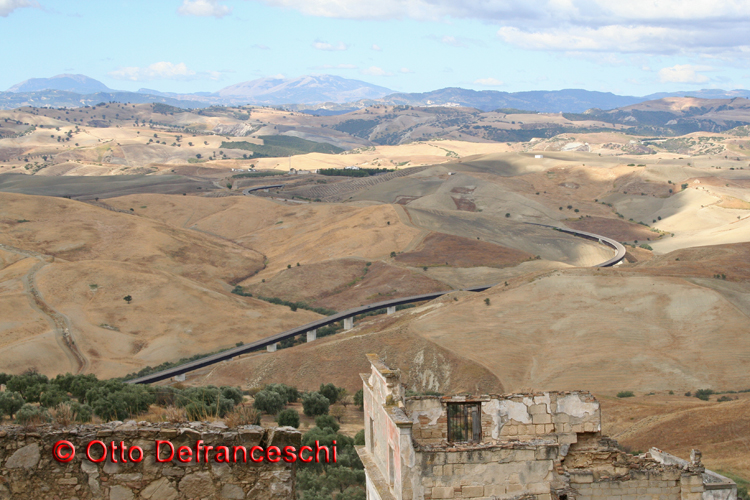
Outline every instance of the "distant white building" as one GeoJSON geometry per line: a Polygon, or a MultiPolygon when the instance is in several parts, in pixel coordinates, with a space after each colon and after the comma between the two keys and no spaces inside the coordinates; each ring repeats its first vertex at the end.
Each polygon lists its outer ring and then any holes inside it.
{"type": "Polygon", "coordinates": [[[539,154],[538,154],[534,156],[537,159],[542,159],[543,157],[543,155],[539,154]]]}
{"type": "Polygon", "coordinates": [[[347,166],[343,168],[346,170],[360,170],[360,167],[355,165],[356,166],[347,166]]]}

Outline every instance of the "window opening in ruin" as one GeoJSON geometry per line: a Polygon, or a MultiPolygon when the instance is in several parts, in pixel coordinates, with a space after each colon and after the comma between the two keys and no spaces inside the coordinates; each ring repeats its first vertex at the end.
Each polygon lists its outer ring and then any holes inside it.
{"type": "Polygon", "coordinates": [[[395,480],[395,473],[394,452],[393,448],[389,445],[389,474],[390,484],[394,486],[395,480]]]}
{"type": "Polygon", "coordinates": [[[370,451],[371,453],[374,449],[375,442],[374,429],[374,420],[368,416],[369,426],[369,444],[370,451]]]}
{"type": "Polygon", "coordinates": [[[453,442],[481,442],[481,403],[447,403],[448,425],[448,441],[453,442]]]}

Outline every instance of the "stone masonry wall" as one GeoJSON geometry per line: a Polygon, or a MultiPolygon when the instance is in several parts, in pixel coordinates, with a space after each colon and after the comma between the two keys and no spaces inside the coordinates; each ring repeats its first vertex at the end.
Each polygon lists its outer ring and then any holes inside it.
{"type": "Polygon", "coordinates": [[[653,471],[632,471],[628,480],[621,479],[613,480],[595,480],[595,476],[590,473],[570,474],[570,486],[577,491],[576,500],[602,500],[606,499],[621,500],[701,500],[704,487],[700,475],[681,475],[679,470],[657,472],[653,471]]]}
{"type": "MultiPolygon", "coordinates": [[[[213,452],[209,455],[210,461],[182,463],[176,459],[165,463],[156,462],[155,440],[171,441],[176,450],[183,445],[195,449],[197,440],[203,440],[205,446],[244,446],[249,450],[252,446],[271,447],[300,446],[301,433],[289,427],[265,429],[258,426],[246,426],[230,429],[222,424],[152,424],[130,421],[98,425],[83,425],[61,429],[45,426],[30,430],[16,426],[0,428],[0,499],[70,500],[103,499],[113,500],[244,499],[288,500],[295,498],[295,482],[296,464],[284,462],[271,463],[266,460],[260,463],[217,463],[213,452]],[[85,458],[86,445],[93,440],[99,440],[107,444],[124,442],[125,446],[140,446],[144,452],[144,459],[138,463],[123,463],[117,453],[114,462],[109,452],[106,461],[97,464],[85,458]],[[60,440],[70,441],[76,448],[75,457],[68,463],[60,463],[53,458],[53,446],[60,440]]],[[[101,455],[98,444],[91,457],[97,460],[101,455]]],[[[163,444],[161,457],[168,456],[168,447],[163,444]]]]}
{"type": "Polygon", "coordinates": [[[536,395],[518,395],[502,396],[494,395],[474,397],[453,396],[449,397],[421,397],[405,398],[405,412],[411,417],[413,424],[412,432],[416,442],[422,445],[434,445],[447,441],[447,404],[458,402],[481,403],[482,443],[494,443],[502,441],[526,441],[553,434],[556,440],[562,444],[575,442],[575,435],[579,433],[600,431],[600,410],[599,405],[590,393],[582,392],[569,393],[548,393],[536,395]]]}
{"type": "Polygon", "coordinates": [[[417,453],[423,498],[427,500],[462,498],[491,499],[515,498],[523,495],[540,500],[550,500],[550,486],[554,473],[554,462],[557,457],[557,447],[526,445],[518,445],[462,451],[424,451],[417,453]]]}

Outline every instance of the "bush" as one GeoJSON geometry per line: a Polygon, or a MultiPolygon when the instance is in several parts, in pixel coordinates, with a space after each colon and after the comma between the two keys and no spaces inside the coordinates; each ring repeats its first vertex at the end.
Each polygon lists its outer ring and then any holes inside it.
{"type": "Polygon", "coordinates": [[[364,429],[360,429],[356,434],[354,438],[354,445],[357,446],[361,446],[365,445],[365,436],[364,429]]]}
{"type": "Polygon", "coordinates": [[[321,384],[320,388],[318,392],[324,396],[328,399],[330,404],[334,404],[338,401],[339,391],[337,387],[331,383],[326,384],[321,384]]]}
{"type": "Polygon", "coordinates": [[[241,403],[243,399],[243,395],[241,390],[236,387],[224,386],[220,388],[222,398],[233,401],[233,405],[237,405],[241,403]]]}
{"type": "Polygon", "coordinates": [[[336,419],[332,416],[328,415],[320,415],[315,418],[315,423],[318,428],[323,429],[330,428],[334,433],[339,432],[340,426],[336,419]]]}
{"type": "Polygon", "coordinates": [[[29,402],[38,402],[40,395],[48,384],[49,380],[46,376],[32,370],[30,370],[20,375],[11,377],[7,382],[6,387],[8,391],[21,393],[25,400],[29,402]]]}
{"type": "Polygon", "coordinates": [[[41,394],[40,399],[41,406],[48,408],[53,408],[61,404],[70,400],[70,398],[67,393],[54,386],[47,386],[50,388],[41,394]]]}
{"type": "Polygon", "coordinates": [[[343,417],[345,416],[346,412],[345,406],[343,406],[340,402],[330,406],[329,412],[329,416],[330,415],[335,418],[338,422],[342,422],[343,417]]]}
{"type": "Polygon", "coordinates": [[[104,397],[99,398],[92,402],[92,407],[95,414],[105,422],[117,420],[126,420],[130,415],[130,413],[125,402],[117,397],[111,394],[104,397]]]}
{"type": "Polygon", "coordinates": [[[280,426],[290,426],[295,428],[299,428],[300,420],[299,413],[293,409],[285,409],[278,413],[277,421],[280,426]]]}
{"type": "Polygon", "coordinates": [[[695,397],[704,401],[708,401],[710,395],[714,394],[714,391],[710,389],[701,389],[696,391],[694,395],[695,397]]]}
{"type": "Polygon", "coordinates": [[[331,405],[331,407],[328,413],[330,415],[340,422],[346,414],[346,407],[340,403],[336,403],[335,405],[331,405]]]}
{"type": "Polygon", "coordinates": [[[20,408],[24,405],[25,401],[21,393],[8,391],[0,393],[0,417],[7,415],[12,418],[13,418],[20,408]]]}
{"type": "Polygon", "coordinates": [[[303,411],[306,416],[315,416],[327,414],[329,410],[330,402],[327,398],[318,392],[311,392],[303,395],[302,398],[303,411]]]}
{"type": "Polygon", "coordinates": [[[619,398],[634,397],[634,393],[631,391],[622,391],[617,393],[617,397],[619,398]]]}
{"type": "Polygon", "coordinates": [[[52,412],[52,416],[57,424],[63,426],[67,426],[71,424],[74,420],[74,416],[73,411],[71,407],[68,403],[62,403],[55,408],[52,412]]]}
{"type": "Polygon", "coordinates": [[[41,407],[33,406],[29,404],[24,404],[18,411],[16,415],[16,422],[19,424],[28,426],[51,422],[52,418],[46,409],[41,407]]]}
{"type": "Polygon", "coordinates": [[[734,398],[724,395],[726,396],[722,396],[717,399],[717,402],[721,402],[732,401],[733,399],[734,398]]]}
{"type": "Polygon", "coordinates": [[[77,402],[74,401],[67,403],[73,411],[74,420],[81,423],[90,422],[92,418],[93,414],[93,409],[89,405],[85,404],[81,404],[77,402]]]}
{"type": "Polygon", "coordinates": [[[354,404],[358,406],[361,412],[363,409],[363,389],[359,389],[355,394],[354,397],[354,404]]]}
{"type": "Polygon", "coordinates": [[[146,386],[125,384],[118,380],[109,380],[86,392],[86,400],[93,409],[95,414],[105,421],[124,420],[132,416],[147,412],[150,405],[156,401],[151,388],[146,386]]]}
{"type": "Polygon", "coordinates": [[[168,386],[161,386],[159,387],[155,387],[153,392],[155,399],[155,404],[164,407],[170,407],[176,405],[176,400],[181,390],[168,386]]]}
{"type": "Polygon", "coordinates": [[[266,390],[264,390],[257,393],[255,396],[253,407],[268,414],[277,414],[282,409],[283,409],[286,403],[285,398],[277,392],[266,390]]]}
{"type": "Polygon", "coordinates": [[[209,408],[210,407],[203,402],[199,401],[192,401],[184,406],[184,410],[189,421],[199,421],[206,420],[212,413],[209,408]]]}
{"type": "Polygon", "coordinates": [[[93,413],[92,408],[87,405],[82,405],[75,401],[70,402],[64,402],[56,406],[52,412],[55,422],[61,425],[66,426],[73,422],[78,422],[83,423],[91,421],[92,415],[93,413]]]}
{"type": "Polygon", "coordinates": [[[91,374],[86,375],[76,375],[70,383],[70,387],[66,390],[72,394],[80,403],[91,403],[86,400],[86,393],[93,388],[98,386],[100,382],[95,375],[91,374]]]}
{"type": "Polygon", "coordinates": [[[225,422],[229,427],[236,427],[242,425],[259,425],[261,418],[261,412],[249,406],[239,405],[226,415],[225,422]]]}
{"type": "Polygon", "coordinates": [[[277,393],[281,395],[284,399],[286,403],[292,402],[296,402],[299,398],[299,392],[296,387],[288,386],[284,384],[270,384],[265,387],[265,390],[272,391],[277,393]]]}

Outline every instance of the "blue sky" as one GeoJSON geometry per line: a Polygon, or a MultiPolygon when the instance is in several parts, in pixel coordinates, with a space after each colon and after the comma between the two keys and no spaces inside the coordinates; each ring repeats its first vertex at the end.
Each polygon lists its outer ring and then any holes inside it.
{"type": "Polygon", "coordinates": [[[177,92],[214,91],[231,84],[277,74],[287,77],[325,73],[363,80],[399,91],[420,92],[451,86],[512,91],[581,88],[632,95],[704,88],[750,88],[750,0],[677,1],[641,0],[618,2],[599,0],[487,0],[468,2],[446,0],[127,0],[0,0],[0,37],[2,66],[0,90],[29,78],[68,73],[86,74],[115,89],[134,90],[145,88],[177,92]]]}

